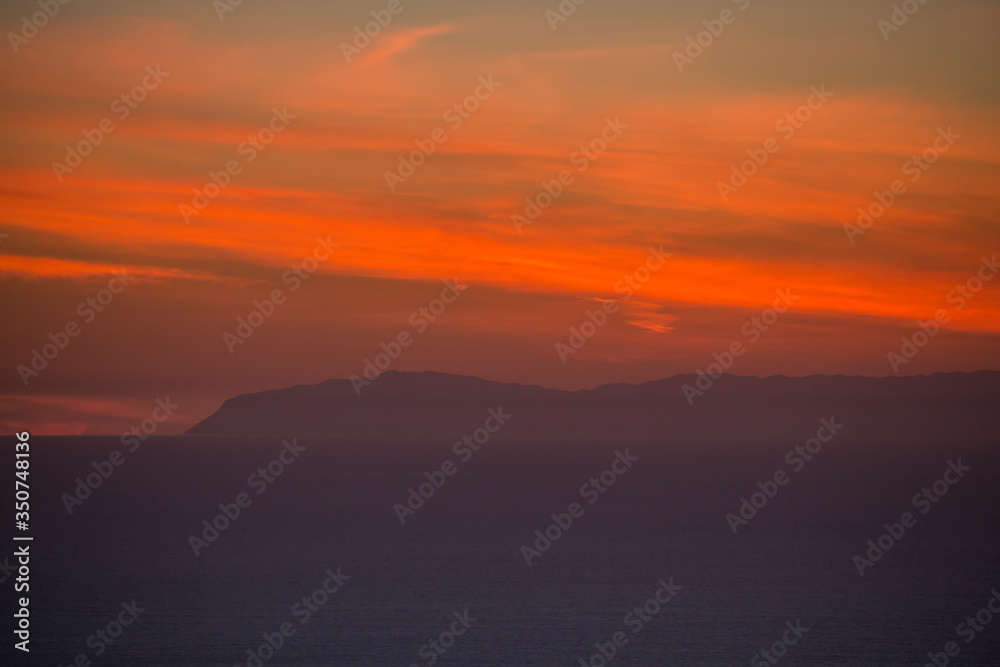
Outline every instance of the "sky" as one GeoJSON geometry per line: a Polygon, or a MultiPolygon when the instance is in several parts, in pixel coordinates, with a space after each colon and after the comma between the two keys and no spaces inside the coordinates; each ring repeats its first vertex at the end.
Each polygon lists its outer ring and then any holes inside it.
{"type": "Polygon", "coordinates": [[[151,415],[159,398],[178,405],[157,433],[181,433],[235,394],[364,375],[365,365],[402,336],[410,342],[384,367],[404,371],[431,370],[568,389],[651,380],[705,369],[739,341],[745,349],[726,369],[736,375],[862,374],[875,376],[1000,369],[1000,307],[994,259],[1000,248],[999,3],[928,0],[909,16],[888,2],[780,0],[458,2],[425,0],[264,3],[71,1],[27,28],[39,5],[17,0],[0,9],[6,44],[0,48],[0,303],[4,317],[0,364],[0,422],[5,430],[52,434],[121,433],[151,415]],[[240,335],[238,321],[259,308],[269,315],[240,335]],[[929,334],[904,355],[922,321],[929,334]],[[792,305],[769,312],[781,291],[792,305]],[[860,227],[858,207],[877,213],[860,227]],[[264,304],[279,289],[281,304],[264,304]]]}

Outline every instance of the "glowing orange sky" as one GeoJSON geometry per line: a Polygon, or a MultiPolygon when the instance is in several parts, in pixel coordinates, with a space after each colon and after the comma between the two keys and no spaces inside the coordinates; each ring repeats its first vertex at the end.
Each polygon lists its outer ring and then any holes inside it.
{"type": "MultiPolygon", "coordinates": [[[[975,2],[929,3],[887,43],[875,25],[890,9],[859,1],[826,7],[786,2],[754,3],[682,74],[671,57],[720,7],[708,2],[670,9],[648,2],[603,3],[591,0],[553,32],[536,2],[485,8],[455,3],[411,4],[349,64],[339,48],[378,6],[357,2],[270,7],[244,3],[220,22],[212,8],[110,3],[100,9],[69,5],[24,46],[0,59],[3,99],[0,276],[6,309],[0,422],[41,432],[118,432],[143,417],[155,398],[169,394],[189,406],[174,421],[175,431],[207,415],[230,394],[356,374],[382,343],[408,327],[407,315],[436,296],[444,279],[460,277],[468,293],[393,366],[401,370],[431,369],[561,387],[644,380],[701,368],[739,335],[741,323],[771,304],[776,289],[791,287],[802,299],[734,370],[735,374],[890,373],[885,356],[921,320],[948,306],[945,295],[999,250],[997,41],[1000,7],[975,2]],[[323,236],[341,244],[335,255],[248,343],[231,356],[220,338],[323,236]],[[600,299],[615,298],[614,284],[661,244],[672,256],[616,318],[565,365],[552,350],[600,299]],[[27,388],[15,370],[122,266],[138,279],[27,388]],[[948,126],[962,136],[855,244],[843,228],[948,126]],[[727,202],[719,197],[716,184],[775,133],[775,122],[806,102],[814,85],[834,94],[727,202]],[[535,222],[518,233],[510,218],[565,168],[575,180],[535,222]],[[178,208],[233,158],[244,170],[188,225],[178,208]],[[392,193],[383,174],[439,127],[449,138],[392,193]],[[107,116],[116,128],[60,183],[51,166],[107,116]],[[249,164],[238,153],[238,144],[267,124],[275,107],[296,116],[249,164]],[[149,65],[170,73],[123,121],[110,112],[111,102],[141,82],[149,65]],[[608,117],[628,126],[582,174],[570,163],[573,152],[600,134],[608,117]],[[491,75],[501,86],[455,130],[441,116],[491,75]]],[[[1000,368],[998,285],[989,283],[902,373],[1000,368]]],[[[20,22],[20,9],[7,7],[2,15],[10,30],[20,22]]]]}

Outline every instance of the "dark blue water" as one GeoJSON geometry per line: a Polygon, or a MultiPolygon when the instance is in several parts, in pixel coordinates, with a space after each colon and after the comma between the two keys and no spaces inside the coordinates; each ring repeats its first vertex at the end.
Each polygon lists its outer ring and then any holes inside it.
{"type": "MultiPolygon", "coordinates": [[[[783,458],[796,442],[703,444],[667,448],[655,442],[504,441],[502,432],[464,463],[452,451],[450,442],[343,442],[332,439],[298,438],[304,450],[265,486],[247,477],[279,456],[282,438],[153,438],[133,453],[69,516],[60,497],[115,449],[124,449],[117,438],[32,438],[31,657],[11,653],[12,578],[4,580],[4,651],[24,664],[69,665],[81,654],[94,665],[248,665],[249,655],[285,624],[288,634],[262,665],[602,665],[598,643],[610,654],[615,633],[623,633],[608,665],[922,665],[953,640],[961,651],[949,665],[1000,665],[1000,618],[982,627],[968,644],[955,626],[984,607],[1000,580],[1000,468],[995,447],[980,443],[873,443],[839,436],[794,474],[783,458]],[[790,472],[790,480],[735,536],[724,518],[779,468],[790,472]],[[458,471],[402,526],[392,507],[448,458],[458,471]],[[861,577],[852,558],[909,510],[917,523],[861,577]],[[520,549],[574,501],[583,513],[528,567],[520,549]],[[188,540],[242,492],[252,501],[197,557],[188,540]],[[924,515],[910,498],[937,479],[958,458],[972,468],[924,515]],[[626,447],[637,460],[602,493],[581,495],[580,486],[607,468],[626,447]],[[142,611],[108,646],[96,631],[113,631],[123,604],[134,601],[142,611]],[[655,596],[661,579],[678,587],[669,602],[650,604],[641,624],[625,616],[655,596]],[[313,595],[338,568],[347,578],[337,592],[318,594],[307,617],[301,599],[313,595]],[[776,644],[781,657],[770,663],[758,653],[776,644]],[[797,622],[806,631],[797,638],[786,631],[797,622]]],[[[4,517],[12,516],[8,498],[3,498],[4,517]]]]}

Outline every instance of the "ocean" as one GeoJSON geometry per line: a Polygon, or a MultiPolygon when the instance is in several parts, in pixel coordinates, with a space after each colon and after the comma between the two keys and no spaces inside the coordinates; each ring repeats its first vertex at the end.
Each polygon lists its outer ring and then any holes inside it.
{"type": "MultiPolygon", "coordinates": [[[[807,457],[790,453],[798,443],[749,436],[745,442],[669,445],[647,440],[503,438],[503,432],[473,449],[437,439],[347,440],[323,437],[152,437],[131,452],[117,437],[31,437],[30,655],[13,650],[15,543],[4,553],[5,653],[21,664],[58,665],[575,666],[632,665],[1000,665],[1000,619],[975,618],[1000,586],[1000,458],[994,445],[870,441],[841,434],[807,457]]],[[[13,475],[13,438],[5,438],[6,470],[13,475]]],[[[0,504],[11,517],[13,497],[0,504]]]]}

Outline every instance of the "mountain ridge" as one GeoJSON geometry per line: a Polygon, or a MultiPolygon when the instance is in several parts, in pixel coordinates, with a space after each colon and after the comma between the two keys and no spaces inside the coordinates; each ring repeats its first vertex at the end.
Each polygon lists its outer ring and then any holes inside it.
{"type": "Polygon", "coordinates": [[[758,376],[723,375],[709,384],[703,375],[681,374],[637,384],[609,383],[586,389],[566,390],[431,371],[386,371],[356,392],[351,380],[334,378],[310,385],[298,385],[229,397],[214,413],[188,430],[187,435],[330,435],[388,437],[437,437],[473,429],[487,409],[501,407],[515,415],[505,430],[524,436],[571,436],[575,435],[723,439],[751,430],[765,437],[784,437],[800,430],[807,419],[813,421],[837,411],[865,427],[868,433],[884,437],[919,438],[944,436],[988,439],[1000,431],[1000,420],[993,415],[1000,390],[1000,371],[934,373],[929,375],[873,377],[856,375],[758,376]],[[708,386],[695,395],[689,389],[708,386]]]}

